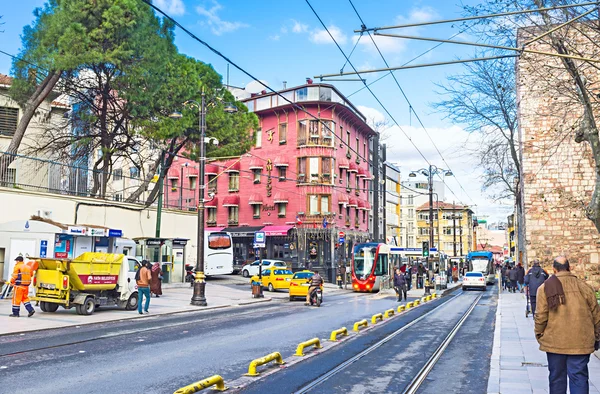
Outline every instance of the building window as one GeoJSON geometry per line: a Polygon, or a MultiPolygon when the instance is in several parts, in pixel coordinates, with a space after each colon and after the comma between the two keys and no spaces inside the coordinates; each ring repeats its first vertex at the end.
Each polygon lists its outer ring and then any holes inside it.
{"type": "Polygon", "coordinates": [[[287,140],[287,123],[283,123],[279,124],[279,144],[286,144],[287,140]]]}
{"type": "Polygon", "coordinates": [[[261,181],[261,170],[259,169],[254,169],[252,170],[253,176],[253,183],[256,184],[260,183],[261,181]]]}
{"type": "Polygon", "coordinates": [[[444,227],[443,230],[443,234],[446,235],[451,235],[455,234],[453,232],[453,227],[444,227]]]}
{"type": "Polygon", "coordinates": [[[116,194],[113,196],[113,200],[118,202],[123,201],[123,197],[122,194],[116,194]]]}
{"type": "Polygon", "coordinates": [[[366,210],[363,210],[363,214],[362,217],[363,215],[362,221],[363,219],[363,223],[366,223],[366,210]]]}
{"type": "MultiPolygon", "coordinates": [[[[215,174],[210,174],[212,175],[208,175],[208,191],[216,193],[217,191],[217,175],[215,174]]],[[[194,186],[191,188],[195,188],[195,186],[194,186]]]]}
{"type": "Polygon", "coordinates": [[[319,181],[319,157],[310,157],[309,160],[309,168],[310,178],[309,178],[311,183],[318,183],[319,181]]]}
{"type": "Polygon", "coordinates": [[[189,187],[191,190],[195,190],[196,188],[197,178],[195,177],[190,177],[189,180],[189,187]]]}
{"type": "Polygon", "coordinates": [[[314,138],[318,138],[320,137],[319,132],[319,121],[317,120],[310,120],[309,123],[309,135],[311,139],[314,138]]]}
{"type": "Polygon", "coordinates": [[[363,159],[366,159],[367,155],[366,148],[366,142],[363,142],[363,159]]]}
{"type": "Polygon", "coordinates": [[[408,239],[408,243],[409,247],[413,247],[411,246],[414,245],[414,238],[413,236],[409,236],[408,239]]]}
{"type": "Polygon", "coordinates": [[[350,150],[351,146],[351,139],[350,132],[351,131],[347,130],[347,147],[348,151],[350,150]]]}
{"type": "Polygon", "coordinates": [[[239,173],[230,173],[229,176],[229,191],[231,192],[235,192],[239,191],[239,173]]]}
{"type": "Polygon", "coordinates": [[[321,165],[322,183],[329,184],[331,184],[332,178],[333,177],[332,172],[332,158],[324,157],[322,158],[321,159],[321,165]]]}
{"type": "Polygon", "coordinates": [[[255,147],[257,148],[261,148],[262,146],[262,131],[261,129],[257,129],[255,132],[256,139],[255,140],[255,147]]]}
{"type": "Polygon", "coordinates": [[[287,168],[282,166],[283,167],[278,167],[278,173],[279,181],[282,182],[286,181],[286,178],[287,168]]]}
{"type": "Polygon", "coordinates": [[[321,196],[320,207],[321,214],[325,214],[329,212],[330,212],[329,207],[329,196],[321,196]]]}
{"type": "Polygon", "coordinates": [[[121,168],[113,170],[113,180],[115,181],[119,181],[121,180],[123,176],[123,172],[121,168]]]}
{"type": "Polygon", "coordinates": [[[409,222],[408,225],[408,232],[411,233],[414,231],[414,224],[413,222],[409,222]]]}
{"type": "Polygon", "coordinates": [[[317,215],[319,212],[318,204],[319,200],[317,195],[310,195],[308,196],[309,202],[309,208],[308,210],[310,215],[317,215]]]}
{"type": "Polygon", "coordinates": [[[321,123],[322,131],[323,145],[332,146],[333,146],[333,137],[335,130],[335,124],[333,121],[329,120],[322,120],[322,125],[321,123]]]}
{"type": "Polygon", "coordinates": [[[367,187],[367,183],[366,179],[363,179],[363,190],[366,191],[367,187]]]}
{"type": "Polygon", "coordinates": [[[176,178],[172,179],[171,180],[171,191],[176,191],[178,186],[178,179],[176,178]]]}
{"type": "Polygon", "coordinates": [[[262,206],[258,204],[254,204],[252,205],[253,211],[253,218],[255,219],[259,219],[260,217],[261,207],[262,206]]]}
{"type": "Polygon", "coordinates": [[[135,167],[130,167],[130,177],[133,178],[139,178],[140,173],[139,168],[135,167]]]}
{"type": "Polygon", "coordinates": [[[333,130],[335,130],[335,123],[330,120],[300,120],[298,123],[297,134],[298,146],[308,145],[333,146],[333,130]]]}
{"type": "Polygon", "coordinates": [[[308,211],[310,215],[314,215],[325,214],[330,212],[330,195],[308,195],[308,211]]]}
{"type": "Polygon", "coordinates": [[[302,157],[304,158],[298,158],[298,182],[302,183],[306,182],[307,177],[306,174],[306,158],[302,157]]]}
{"type": "Polygon", "coordinates": [[[237,224],[239,219],[238,218],[238,207],[236,206],[229,206],[228,209],[228,224],[237,224]]]}
{"type": "Polygon", "coordinates": [[[12,136],[15,132],[18,124],[18,115],[19,111],[18,108],[0,107],[0,135],[12,136]]]}
{"type": "Polygon", "coordinates": [[[351,173],[348,171],[346,171],[346,188],[347,192],[350,192],[350,187],[351,187],[350,183],[350,179],[351,173]]]}
{"type": "Polygon", "coordinates": [[[286,213],[287,203],[277,203],[278,218],[279,217],[285,217],[286,215],[286,213]]]}
{"type": "Polygon", "coordinates": [[[359,153],[359,139],[360,138],[356,137],[356,153],[358,159],[359,153]]]}
{"type": "Polygon", "coordinates": [[[215,226],[216,224],[216,215],[217,211],[216,207],[207,207],[207,225],[212,226],[210,225],[215,226]]]}
{"type": "Polygon", "coordinates": [[[414,205],[414,195],[409,195],[408,198],[408,205],[414,205]]]}

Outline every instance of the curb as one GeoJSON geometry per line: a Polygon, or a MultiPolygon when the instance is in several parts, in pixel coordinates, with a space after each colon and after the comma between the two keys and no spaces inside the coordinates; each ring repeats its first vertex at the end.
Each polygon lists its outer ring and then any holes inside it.
{"type": "Polygon", "coordinates": [[[236,304],[229,304],[203,307],[203,309],[191,310],[176,311],[157,314],[151,314],[140,316],[132,316],[120,318],[116,320],[99,321],[91,322],[83,322],[57,327],[53,327],[30,330],[18,331],[7,333],[0,333],[0,338],[5,336],[16,335],[31,333],[37,333],[45,331],[53,330],[98,324],[102,324],[135,320],[139,320],[164,316],[168,316],[189,313],[195,313],[229,308],[246,306],[273,301],[273,298],[264,298],[255,300],[247,301],[236,304]]]}

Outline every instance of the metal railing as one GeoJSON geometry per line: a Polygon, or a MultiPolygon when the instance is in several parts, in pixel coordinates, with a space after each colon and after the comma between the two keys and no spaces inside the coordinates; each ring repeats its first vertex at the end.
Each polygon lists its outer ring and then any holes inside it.
{"type": "MultiPolygon", "coordinates": [[[[61,195],[96,198],[108,201],[125,202],[143,185],[146,174],[141,174],[139,169],[132,166],[117,167],[112,173],[95,170],[86,166],[87,160],[75,160],[68,162],[0,152],[0,162],[11,163],[7,166],[0,164],[0,186],[9,188],[61,195]],[[100,184],[103,179],[107,179],[106,190],[103,197],[99,186],[94,191],[94,178],[98,179],[100,184]]],[[[173,178],[164,180],[163,199],[163,207],[188,211],[196,211],[198,203],[198,179],[192,180],[193,176],[184,175],[184,185],[182,189],[180,176],[173,184],[173,178]]],[[[144,204],[157,183],[151,181],[139,196],[130,202],[136,204],[144,204]]],[[[156,200],[151,204],[156,206],[156,200]]]]}

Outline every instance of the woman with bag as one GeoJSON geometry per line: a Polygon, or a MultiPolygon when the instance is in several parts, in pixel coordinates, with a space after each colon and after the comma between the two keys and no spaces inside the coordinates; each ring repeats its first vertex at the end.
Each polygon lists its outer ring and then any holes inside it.
{"type": "Polygon", "coordinates": [[[162,295],[162,274],[160,264],[159,262],[153,264],[151,272],[151,293],[155,294],[157,298],[161,295],[162,295]]]}

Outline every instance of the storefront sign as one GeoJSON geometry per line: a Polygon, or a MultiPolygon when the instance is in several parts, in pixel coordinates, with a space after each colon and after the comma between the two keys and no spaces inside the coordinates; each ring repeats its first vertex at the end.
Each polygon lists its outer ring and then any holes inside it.
{"type": "Polygon", "coordinates": [[[94,228],[88,228],[87,230],[87,234],[90,236],[105,237],[106,235],[106,229],[94,228]]]}
{"type": "Polygon", "coordinates": [[[55,238],[54,257],[57,258],[72,258],[73,251],[72,250],[73,240],[73,236],[68,234],[56,234],[55,238]]]}
{"type": "Polygon", "coordinates": [[[109,229],[108,232],[108,237],[122,237],[123,233],[123,231],[122,230],[114,229],[109,229]]]}
{"type": "Polygon", "coordinates": [[[67,231],[68,234],[85,236],[89,234],[87,234],[87,229],[86,227],[74,226],[68,226],[67,231]]]}
{"type": "Polygon", "coordinates": [[[187,244],[187,240],[183,239],[175,239],[172,241],[172,245],[175,246],[186,246],[187,244]]]}
{"type": "Polygon", "coordinates": [[[267,197],[271,197],[272,193],[272,183],[271,172],[273,167],[272,160],[270,159],[268,159],[266,165],[266,169],[268,173],[267,182],[267,187],[266,185],[267,193],[267,197]]]}
{"type": "Polygon", "coordinates": [[[149,246],[161,246],[162,242],[160,239],[147,239],[146,241],[146,245],[149,246]]]}

